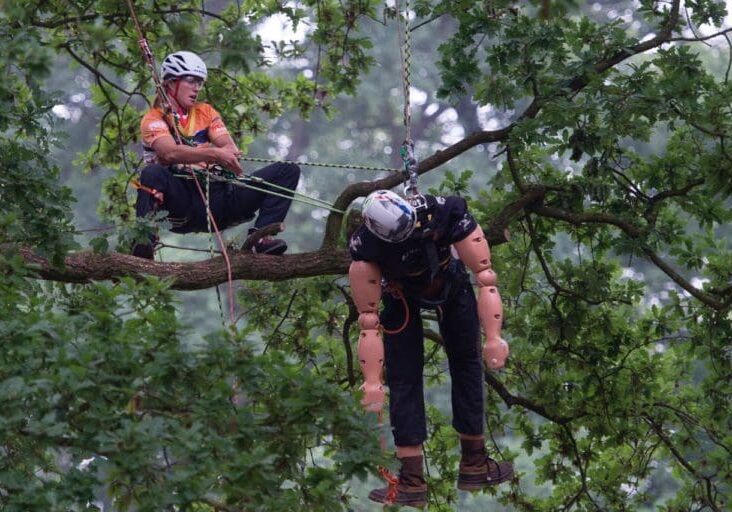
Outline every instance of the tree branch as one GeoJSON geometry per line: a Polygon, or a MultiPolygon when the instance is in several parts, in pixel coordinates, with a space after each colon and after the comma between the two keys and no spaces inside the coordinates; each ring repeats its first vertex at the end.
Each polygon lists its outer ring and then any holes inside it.
{"type": "Polygon", "coordinates": [[[510,408],[515,405],[518,405],[533,412],[547,419],[560,425],[565,425],[585,415],[586,414],[582,412],[575,416],[560,416],[550,412],[543,406],[518,395],[512,395],[502,382],[498,380],[494,373],[485,370],[484,375],[485,381],[491,388],[495,390],[507,406],[510,408]]]}
{"type": "Polygon", "coordinates": [[[714,512],[721,512],[710,492],[709,486],[710,484],[714,487],[709,478],[701,474],[693,467],[689,461],[685,459],[681,453],[664,431],[662,426],[655,422],[653,418],[644,414],[643,417],[673,456],[675,460],[701,484],[705,483],[706,496],[702,499],[714,512]]]}
{"type": "MultiPolygon", "coordinates": [[[[29,21],[28,25],[39,28],[54,29],[63,27],[75,23],[90,22],[101,18],[108,22],[112,22],[122,19],[127,20],[130,16],[129,12],[125,12],[113,13],[102,15],[95,13],[73,16],[56,19],[44,20],[34,19],[29,21]]],[[[188,13],[199,14],[223,21],[230,29],[231,24],[225,19],[219,15],[210,11],[204,9],[194,8],[185,8],[173,7],[169,9],[156,9],[149,11],[153,14],[165,16],[171,14],[188,13]]],[[[25,25],[17,21],[11,24],[12,28],[21,28],[25,25]]]]}
{"type": "MultiPolygon", "coordinates": [[[[574,225],[579,225],[587,223],[598,223],[614,225],[622,230],[628,237],[638,240],[642,239],[644,233],[640,228],[617,216],[601,212],[574,213],[554,207],[542,206],[533,206],[529,209],[538,215],[563,220],[574,225]]],[[[704,304],[718,311],[725,309],[725,303],[695,287],[687,280],[677,272],[655,252],[644,244],[641,249],[652,262],[682,288],[704,304]]]]}
{"type": "MultiPolygon", "coordinates": [[[[227,273],[223,258],[218,256],[204,261],[181,263],[165,263],[152,261],[120,253],[97,254],[87,251],[69,254],[62,269],[53,267],[47,259],[34,253],[28,248],[20,248],[19,252],[30,268],[35,270],[40,278],[48,280],[73,283],[86,283],[102,280],[113,280],[125,277],[143,279],[144,274],[172,280],[171,288],[181,290],[195,290],[208,288],[227,282],[227,273]]],[[[233,252],[229,253],[233,279],[279,281],[288,279],[324,275],[340,275],[346,272],[350,259],[345,249],[338,251],[330,249],[307,253],[278,256],[233,252]]]]}

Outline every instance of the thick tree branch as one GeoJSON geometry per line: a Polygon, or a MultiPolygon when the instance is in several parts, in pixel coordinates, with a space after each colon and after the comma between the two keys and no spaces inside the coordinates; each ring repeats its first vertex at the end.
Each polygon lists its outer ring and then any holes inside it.
{"type": "MultiPolygon", "coordinates": [[[[455,144],[445,149],[437,152],[420,162],[418,168],[418,174],[423,174],[449,161],[464,152],[479,144],[502,141],[507,137],[513,125],[498,130],[474,132],[455,144]]],[[[391,189],[404,181],[404,177],[401,173],[392,175],[373,181],[365,181],[352,184],[343,190],[334,203],[334,208],[344,210],[356,199],[367,195],[371,192],[382,188],[391,189]]],[[[336,243],[342,220],[342,214],[333,212],[328,216],[322,248],[329,247],[336,243]]]]}
{"type": "MultiPolygon", "coordinates": [[[[88,283],[93,281],[118,279],[124,277],[143,278],[145,274],[172,280],[172,289],[185,290],[195,290],[208,288],[227,282],[227,271],[222,257],[216,257],[198,262],[178,263],[164,263],[147,260],[120,253],[97,254],[87,251],[70,254],[65,258],[65,268],[55,268],[44,258],[35,254],[29,248],[23,248],[19,251],[29,266],[35,269],[40,278],[55,281],[75,283],[88,283]]],[[[232,267],[232,275],[235,280],[264,280],[275,281],[320,275],[337,275],[344,274],[350,261],[347,251],[330,249],[307,253],[277,256],[233,252],[229,254],[232,267]]]]}
{"type": "MultiPolygon", "coordinates": [[[[97,254],[87,251],[68,254],[63,268],[55,268],[43,257],[36,254],[28,246],[18,249],[28,266],[35,269],[41,279],[74,283],[88,283],[93,281],[118,279],[124,277],[143,278],[144,274],[172,280],[171,288],[181,290],[193,290],[209,288],[227,281],[227,273],[223,258],[219,256],[204,261],[181,263],[164,263],[147,260],[120,253],[97,254]]],[[[279,256],[262,255],[233,251],[229,253],[232,267],[232,275],[234,280],[262,280],[275,281],[324,275],[345,275],[351,260],[347,250],[334,244],[312,252],[279,256]]],[[[492,247],[507,242],[507,228],[510,222],[528,206],[540,200],[546,191],[543,187],[533,187],[515,201],[505,206],[490,225],[484,227],[486,238],[492,247]]],[[[12,245],[0,246],[0,250],[14,250],[12,245]]]]}
{"type": "MultiPolygon", "coordinates": [[[[594,66],[594,73],[600,74],[615,66],[624,60],[635,55],[651,50],[671,41],[671,36],[679,18],[680,10],[680,0],[673,0],[669,14],[660,30],[658,34],[653,38],[617,52],[609,58],[597,62],[594,66]]],[[[585,74],[577,77],[568,83],[568,87],[573,91],[578,91],[589,83],[589,76],[585,74]]]]}

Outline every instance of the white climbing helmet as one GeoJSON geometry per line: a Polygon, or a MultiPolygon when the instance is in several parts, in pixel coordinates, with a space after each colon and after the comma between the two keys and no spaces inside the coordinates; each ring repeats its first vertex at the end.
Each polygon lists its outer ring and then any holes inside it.
{"type": "Polygon", "coordinates": [[[187,75],[198,77],[204,80],[207,78],[207,69],[205,64],[201,58],[194,53],[187,51],[179,51],[169,54],[163,61],[161,67],[161,76],[165,79],[171,76],[175,77],[179,77],[187,75]]]}
{"type": "Polygon", "coordinates": [[[387,242],[396,243],[406,240],[415,228],[417,217],[414,208],[404,199],[390,190],[378,190],[368,195],[364,201],[362,209],[362,213],[367,229],[379,238],[387,242]]]}

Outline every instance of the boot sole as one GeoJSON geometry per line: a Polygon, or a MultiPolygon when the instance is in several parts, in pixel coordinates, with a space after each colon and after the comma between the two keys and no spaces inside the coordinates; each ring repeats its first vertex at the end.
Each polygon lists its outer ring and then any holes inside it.
{"type": "Polygon", "coordinates": [[[402,497],[402,500],[396,500],[391,503],[386,504],[386,496],[379,494],[374,495],[373,492],[368,495],[369,499],[374,502],[385,505],[407,506],[422,509],[426,506],[427,502],[424,496],[407,498],[402,497]]]}
{"type": "Polygon", "coordinates": [[[475,491],[479,490],[511,480],[513,478],[514,472],[508,472],[497,479],[489,480],[482,481],[478,483],[470,483],[462,482],[458,481],[457,486],[458,490],[471,491],[475,491]]]}
{"type": "Polygon", "coordinates": [[[386,503],[382,501],[368,497],[372,501],[381,504],[385,506],[404,506],[422,509],[427,505],[427,501],[420,501],[398,502],[396,501],[392,503],[386,503]]]}

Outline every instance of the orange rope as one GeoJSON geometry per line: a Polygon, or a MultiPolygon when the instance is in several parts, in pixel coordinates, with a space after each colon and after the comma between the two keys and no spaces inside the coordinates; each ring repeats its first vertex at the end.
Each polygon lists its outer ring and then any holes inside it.
{"type": "MultiPolygon", "coordinates": [[[[388,489],[384,504],[386,506],[394,503],[398,492],[399,477],[396,475],[387,468],[382,466],[378,466],[377,469],[380,476],[386,481],[388,489]]],[[[382,453],[386,451],[386,440],[383,428],[383,409],[377,412],[377,418],[380,434],[379,439],[382,453]]]]}
{"type": "Polygon", "coordinates": [[[378,471],[381,477],[386,481],[388,485],[388,489],[387,494],[385,498],[384,505],[390,505],[394,503],[396,499],[398,491],[398,487],[399,479],[397,475],[390,471],[385,467],[379,466],[378,471]]]}

